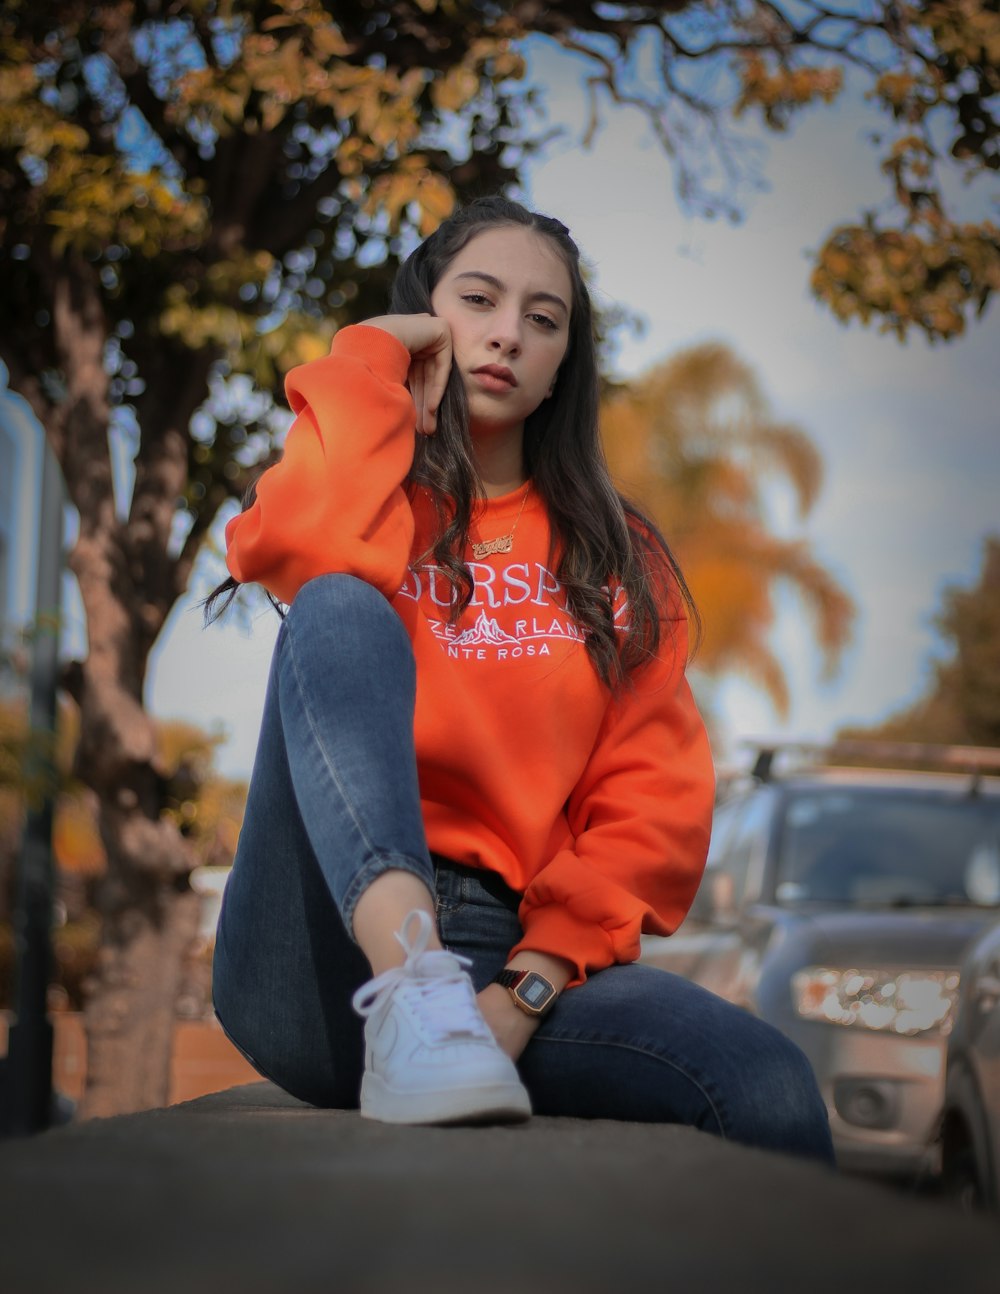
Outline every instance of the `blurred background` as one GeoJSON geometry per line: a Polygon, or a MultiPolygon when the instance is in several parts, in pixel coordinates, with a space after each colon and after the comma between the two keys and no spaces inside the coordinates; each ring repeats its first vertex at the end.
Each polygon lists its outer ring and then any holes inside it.
{"type": "Polygon", "coordinates": [[[857,0],[824,9],[808,0],[645,5],[337,4],[317,0],[33,7],[13,0],[0,18],[0,358],[7,387],[0,399],[0,1009],[14,1010],[16,873],[26,809],[54,795],[55,964],[46,1000],[56,1020],[57,1082],[86,1115],[137,1109],[253,1076],[210,1024],[209,958],[216,903],[235,844],[278,617],[249,589],[221,624],[204,630],[199,602],[222,577],[221,531],[248,482],[278,454],[287,425],[280,385],[289,367],[324,353],[336,328],[382,312],[393,267],[462,199],[500,189],[565,221],[583,251],[601,313],[607,454],[623,490],[652,510],[686,571],[705,626],[691,675],[724,771],[745,761],[748,738],[826,741],[847,730],[908,740],[1000,745],[1000,471],[995,290],[1000,284],[996,186],[1000,19],[986,0],[907,7],[857,0]],[[32,646],[58,626],[58,728],[40,733],[27,705],[32,646]],[[38,604],[36,573],[46,537],[69,554],[58,608],[38,604]],[[42,509],[45,444],[62,471],[64,507],[42,509]]]}

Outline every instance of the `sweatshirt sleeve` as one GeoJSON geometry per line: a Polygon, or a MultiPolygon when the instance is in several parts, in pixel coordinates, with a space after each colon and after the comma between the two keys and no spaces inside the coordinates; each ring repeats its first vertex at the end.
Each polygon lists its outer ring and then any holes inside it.
{"type": "Polygon", "coordinates": [[[329,356],[292,369],[285,380],[286,397],[295,419],[288,433],[282,459],[259,478],[255,503],[226,526],[227,564],[230,572],[240,582],[258,582],[282,602],[290,603],[302,585],[316,576],[335,572],[356,575],[393,598],[403,581],[415,531],[412,512],[402,484],[413,462],[416,412],[405,384],[411,359],[405,346],[385,331],[368,325],[353,325],[337,332],[329,356]]]}
{"type": "Polygon", "coordinates": [[[692,901],[705,866],[714,800],[715,776],[707,735],[686,680],[687,621],[661,622],[662,640],[657,658],[637,672],[631,689],[612,699],[594,750],[567,807],[574,847],[562,849],[528,884],[520,910],[524,935],[514,951],[533,950],[563,957],[576,966],[571,986],[610,964],[632,962],[639,956],[641,932],[668,935],[681,923],[692,901]]]}

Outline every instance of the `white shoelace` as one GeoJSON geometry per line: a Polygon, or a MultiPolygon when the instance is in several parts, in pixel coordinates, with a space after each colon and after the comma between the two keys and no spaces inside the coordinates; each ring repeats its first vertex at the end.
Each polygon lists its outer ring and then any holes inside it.
{"type": "Polygon", "coordinates": [[[427,952],[432,926],[431,917],[423,910],[416,909],[407,916],[395,937],[407,954],[403,965],[387,970],[364,985],[354,995],[351,1003],[358,1014],[366,1018],[378,1012],[393,995],[402,995],[430,1036],[437,1042],[456,1037],[493,1038],[477,1006],[471,984],[463,968],[471,965],[470,959],[444,951],[427,952]],[[412,940],[408,936],[408,929],[415,918],[418,929],[412,940]]]}

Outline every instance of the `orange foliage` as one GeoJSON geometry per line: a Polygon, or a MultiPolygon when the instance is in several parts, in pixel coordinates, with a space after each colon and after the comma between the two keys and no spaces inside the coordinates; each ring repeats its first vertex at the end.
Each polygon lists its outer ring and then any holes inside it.
{"type": "Polygon", "coordinates": [[[53,831],[53,847],[57,864],[61,870],[86,876],[102,875],[106,867],[106,855],[98,833],[93,796],[79,791],[76,795],[62,796],[56,810],[53,831]]]}
{"type": "Polygon", "coordinates": [[[604,439],[611,468],[625,494],[635,495],[662,528],[680,562],[703,619],[704,636],[697,664],[710,677],[737,671],[763,687],[780,713],[787,711],[788,695],[784,672],[767,641],[775,617],[774,594],[782,581],[797,592],[810,616],[826,673],[832,673],[849,638],[854,612],[850,599],[812,555],[805,541],[782,538],[768,527],[766,483],[777,476],[794,490],[800,517],[806,516],[818,494],[823,470],[816,449],[800,429],[773,421],[753,372],[721,344],[705,344],[685,351],[653,369],[608,400],[603,411],[604,439]]]}
{"type": "MultiPolygon", "coordinates": [[[[199,864],[229,865],[234,854],[245,804],[246,784],[219,777],[212,769],[215,749],[222,738],[185,722],[169,721],[157,725],[158,760],[167,784],[167,812],[179,823],[196,848],[199,864]]],[[[56,758],[59,783],[53,821],[53,850],[59,870],[86,878],[101,875],[106,867],[106,856],[98,827],[96,797],[69,775],[80,723],[74,706],[67,704],[60,706],[56,758]]],[[[0,863],[9,864],[20,847],[24,808],[24,789],[21,773],[24,747],[28,739],[26,710],[22,701],[0,701],[0,863]]]]}

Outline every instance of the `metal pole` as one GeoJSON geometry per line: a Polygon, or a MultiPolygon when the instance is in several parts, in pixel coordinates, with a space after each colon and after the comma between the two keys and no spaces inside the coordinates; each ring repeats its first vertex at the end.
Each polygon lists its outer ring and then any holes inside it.
{"type": "Polygon", "coordinates": [[[28,808],[21,855],[14,923],[17,964],[15,999],[16,1020],[10,1029],[6,1078],[8,1107],[5,1131],[13,1135],[25,1135],[46,1129],[51,1123],[53,1031],[47,1012],[47,993],[52,967],[51,936],[54,874],[52,832],[56,784],[55,747],[62,565],[63,493],[60,471],[48,444],[44,445],[34,637],[32,655],[28,758],[23,772],[28,792],[28,808]]]}

